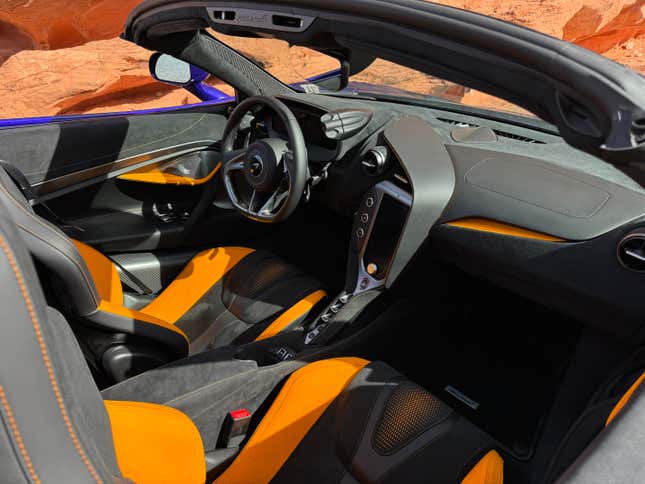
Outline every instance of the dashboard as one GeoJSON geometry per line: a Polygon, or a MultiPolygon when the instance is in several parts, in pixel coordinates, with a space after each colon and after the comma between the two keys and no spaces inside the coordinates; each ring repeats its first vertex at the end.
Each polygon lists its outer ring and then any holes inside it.
{"type": "MultiPolygon", "coordinates": [[[[347,217],[354,218],[369,190],[386,181],[410,198],[411,204],[388,271],[387,286],[392,286],[419,250],[432,250],[436,256],[521,295],[537,301],[620,338],[627,338],[641,330],[645,301],[641,296],[645,287],[645,193],[637,183],[611,165],[567,146],[559,136],[528,120],[520,123],[416,106],[325,96],[298,94],[280,97],[296,116],[306,139],[312,173],[321,162],[329,163],[327,179],[313,190],[313,200],[347,217]]],[[[285,136],[285,128],[277,117],[265,112],[264,121],[269,132],[285,136]]],[[[369,250],[379,253],[381,243],[392,244],[386,229],[369,250]]],[[[378,227],[400,227],[402,221],[381,219],[378,227]]]]}

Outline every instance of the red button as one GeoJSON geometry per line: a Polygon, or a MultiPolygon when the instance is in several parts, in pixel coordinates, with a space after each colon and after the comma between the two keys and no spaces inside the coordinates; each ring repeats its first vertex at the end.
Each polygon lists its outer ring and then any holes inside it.
{"type": "Polygon", "coordinates": [[[251,414],[248,410],[244,409],[236,409],[238,410],[231,411],[230,414],[231,418],[235,421],[247,418],[251,416],[251,414]]]}

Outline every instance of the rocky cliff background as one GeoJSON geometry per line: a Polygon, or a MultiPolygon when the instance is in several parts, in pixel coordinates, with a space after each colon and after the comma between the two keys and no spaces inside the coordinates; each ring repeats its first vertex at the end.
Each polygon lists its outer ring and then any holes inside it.
{"type": "MultiPolygon", "coordinates": [[[[198,101],[187,92],[158,83],[149,77],[147,64],[150,53],[118,38],[128,13],[140,0],[0,0],[0,118],[117,111],[186,104],[198,101]]],[[[641,72],[645,71],[645,0],[440,0],[446,4],[475,11],[507,20],[577,43],[641,72]]],[[[263,52],[261,42],[254,45],[253,57],[278,72],[283,68],[286,75],[293,66],[282,66],[268,45],[263,52]]],[[[456,93],[470,104],[492,105],[497,101],[478,92],[456,93]]],[[[428,82],[428,90],[433,89],[433,84],[428,82]]]]}

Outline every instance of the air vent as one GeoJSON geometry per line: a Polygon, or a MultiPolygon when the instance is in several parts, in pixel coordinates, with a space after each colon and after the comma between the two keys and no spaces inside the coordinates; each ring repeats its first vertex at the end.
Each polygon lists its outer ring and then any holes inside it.
{"type": "Polygon", "coordinates": [[[645,232],[638,232],[627,235],[620,243],[618,249],[618,258],[623,267],[636,272],[645,272],[645,232]]]}
{"type": "Polygon", "coordinates": [[[361,161],[364,172],[369,176],[379,176],[383,174],[387,167],[388,151],[386,147],[382,146],[377,146],[366,152],[361,161]]]}
{"type": "MultiPolygon", "coordinates": [[[[544,142],[530,137],[519,135],[498,129],[491,129],[498,137],[509,139],[516,141],[525,143],[540,144],[547,144],[544,142]]],[[[476,128],[480,127],[480,125],[446,118],[436,118],[440,121],[447,124],[459,127],[465,127],[476,128]]]]}
{"type": "Polygon", "coordinates": [[[446,118],[436,118],[440,121],[444,123],[460,127],[479,127],[479,125],[474,124],[455,120],[446,118]]]}
{"type": "Polygon", "coordinates": [[[502,137],[526,143],[541,144],[545,144],[544,142],[536,139],[507,132],[494,129],[493,131],[500,137],[502,137]]]}

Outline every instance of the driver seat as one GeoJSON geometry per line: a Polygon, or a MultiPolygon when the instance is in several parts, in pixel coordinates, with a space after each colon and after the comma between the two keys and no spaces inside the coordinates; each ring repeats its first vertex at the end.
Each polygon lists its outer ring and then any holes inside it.
{"type": "Polygon", "coordinates": [[[303,322],[312,309],[327,296],[320,282],[268,252],[241,247],[223,247],[208,249],[197,254],[171,283],[148,304],[140,309],[127,303],[116,265],[107,257],[88,245],[70,238],[55,225],[37,215],[6,169],[0,168],[0,196],[20,230],[30,254],[54,276],[56,291],[71,316],[80,324],[74,327],[89,334],[87,340],[93,343],[92,353],[111,377],[117,381],[172,360],[209,349],[271,337],[286,329],[293,329],[303,322]]]}

